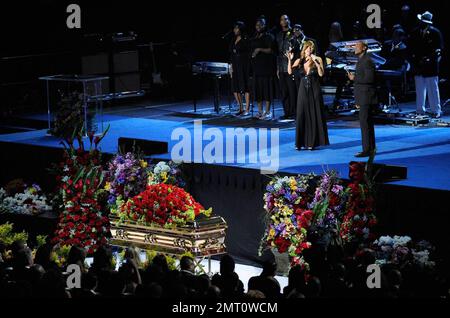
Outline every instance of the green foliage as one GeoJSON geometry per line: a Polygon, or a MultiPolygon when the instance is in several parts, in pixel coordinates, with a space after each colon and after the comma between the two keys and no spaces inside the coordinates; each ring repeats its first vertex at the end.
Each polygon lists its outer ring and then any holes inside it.
{"type": "Polygon", "coordinates": [[[7,246],[17,241],[20,241],[27,242],[28,238],[28,234],[24,231],[20,232],[13,232],[13,224],[8,222],[7,223],[0,225],[0,242],[7,246]]]}
{"type": "Polygon", "coordinates": [[[323,219],[325,217],[329,204],[328,200],[324,200],[324,201],[318,203],[313,207],[314,215],[313,220],[315,221],[323,219]]]}
{"type": "Polygon", "coordinates": [[[59,266],[64,266],[68,258],[68,257],[71,247],[70,245],[63,245],[58,247],[53,251],[56,253],[52,254],[52,261],[53,261],[59,266]]]}
{"type": "Polygon", "coordinates": [[[150,265],[155,257],[160,254],[164,255],[166,259],[168,266],[169,270],[176,270],[177,268],[177,263],[181,258],[184,254],[178,257],[176,257],[166,254],[154,251],[155,250],[145,250],[146,257],[146,261],[144,265],[144,267],[146,267],[150,265]]]}
{"type": "Polygon", "coordinates": [[[46,244],[47,239],[47,235],[38,235],[36,238],[37,248],[38,248],[46,244]]]}

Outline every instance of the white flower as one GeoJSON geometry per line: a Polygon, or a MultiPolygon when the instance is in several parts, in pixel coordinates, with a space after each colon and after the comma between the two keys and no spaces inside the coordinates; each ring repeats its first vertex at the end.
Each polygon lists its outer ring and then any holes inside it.
{"type": "Polygon", "coordinates": [[[428,268],[433,267],[435,266],[435,262],[429,260],[429,252],[428,250],[418,251],[412,250],[413,260],[415,264],[422,268],[428,268]]]}
{"type": "Polygon", "coordinates": [[[0,207],[4,210],[8,211],[12,213],[23,214],[32,214],[38,212],[44,212],[50,210],[51,208],[47,203],[46,197],[37,195],[36,188],[34,187],[32,188],[28,188],[22,193],[18,193],[13,196],[7,197],[0,201],[0,207]]]}
{"type": "Polygon", "coordinates": [[[157,174],[159,174],[163,172],[170,172],[170,167],[166,162],[162,161],[160,162],[158,162],[154,169],[154,173],[157,174]]]}
{"type": "Polygon", "coordinates": [[[396,247],[400,246],[407,246],[407,244],[411,241],[411,237],[407,236],[394,236],[393,241],[394,241],[393,245],[395,249],[396,247]]]}
{"type": "Polygon", "coordinates": [[[0,188],[0,203],[6,196],[6,191],[2,188],[0,188]]]}
{"type": "Polygon", "coordinates": [[[374,243],[377,244],[379,246],[387,245],[388,246],[392,246],[393,244],[393,239],[389,236],[382,236],[374,243]]]}
{"type": "Polygon", "coordinates": [[[375,261],[375,265],[376,264],[380,266],[385,265],[387,263],[385,259],[378,259],[375,261]]]}

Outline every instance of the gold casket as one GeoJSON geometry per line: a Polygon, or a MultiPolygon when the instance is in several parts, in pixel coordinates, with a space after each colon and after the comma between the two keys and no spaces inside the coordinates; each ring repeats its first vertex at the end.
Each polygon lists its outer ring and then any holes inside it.
{"type": "Polygon", "coordinates": [[[192,253],[195,257],[203,257],[226,253],[225,240],[227,225],[224,219],[219,216],[213,216],[209,218],[202,218],[188,223],[184,226],[168,229],[160,227],[139,225],[131,221],[127,221],[119,222],[119,219],[111,218],[111,244],[117,246],[125,247],[129,246],[138,247],[143,249],[156,251],[167,254],[176,255],[180,255],[188,252],[192,253]]]}

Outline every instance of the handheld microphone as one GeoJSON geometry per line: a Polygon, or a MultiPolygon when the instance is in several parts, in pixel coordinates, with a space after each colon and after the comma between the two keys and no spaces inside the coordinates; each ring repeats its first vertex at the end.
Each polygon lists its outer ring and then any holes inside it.
{"type": "Polygon", "coordinates": [[[221,39],[226,39],[233,31],[234,30],[231,30],[229,31],[221,37],[223,38],[221,39]]]}

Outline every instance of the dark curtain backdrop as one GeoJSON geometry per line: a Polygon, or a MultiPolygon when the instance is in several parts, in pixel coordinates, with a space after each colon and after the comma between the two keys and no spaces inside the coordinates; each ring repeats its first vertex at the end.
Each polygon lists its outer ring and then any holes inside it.
{"type": "MultiPolygon", "coordinates": [[[[364,10],[372,1],[333,1],[329,0],[307,1],[274,0],[246,1],[229,0],[225,1],[183,1],[101,0],[87,1],[49,0],[27,1],[4,1],[0,10],[0,18],[2,38],[2,49],[0,55],[36,53],[50,50],[75,49],[80,45],[79,41],[83,34],[119,32],[133,30],[139,34],[142,41],[165,42],[185,41],[190,43],[199,58],[216,59],[226,58],[226,44],[220,37],[230,30],[234,21],[242,20],[247,23],[249,31],[253,33],[255,19],[262,14],[266,15],[269,27],[278,26],[280,14],[289,14],[293,23],[301,23],[308,35],[317,39],[322,47],[326,47],[330,24],[335,21],[342,22],[345,37],[350,37],[352,24],[358,19],[364,22],[367,16],[364,10]],[[65,8],[70,3],[76,3],[81,6],[82,18],[82,28],[78,30],[68,30],[65,23],[67,15],[65,8]]],[[[447,40],[448,36],[445,31],[447,24],[445,10],[446,1],[435,0],[423,1],[380,0],[374,2],[380,4],[383,11],[383,25],[390,30],[393,24],[399,21],[400,9],[404,3],[408,3],[412,10],[413,16],[426,10],[433,11],[435,25],[443,31],[447,40]]]]}

